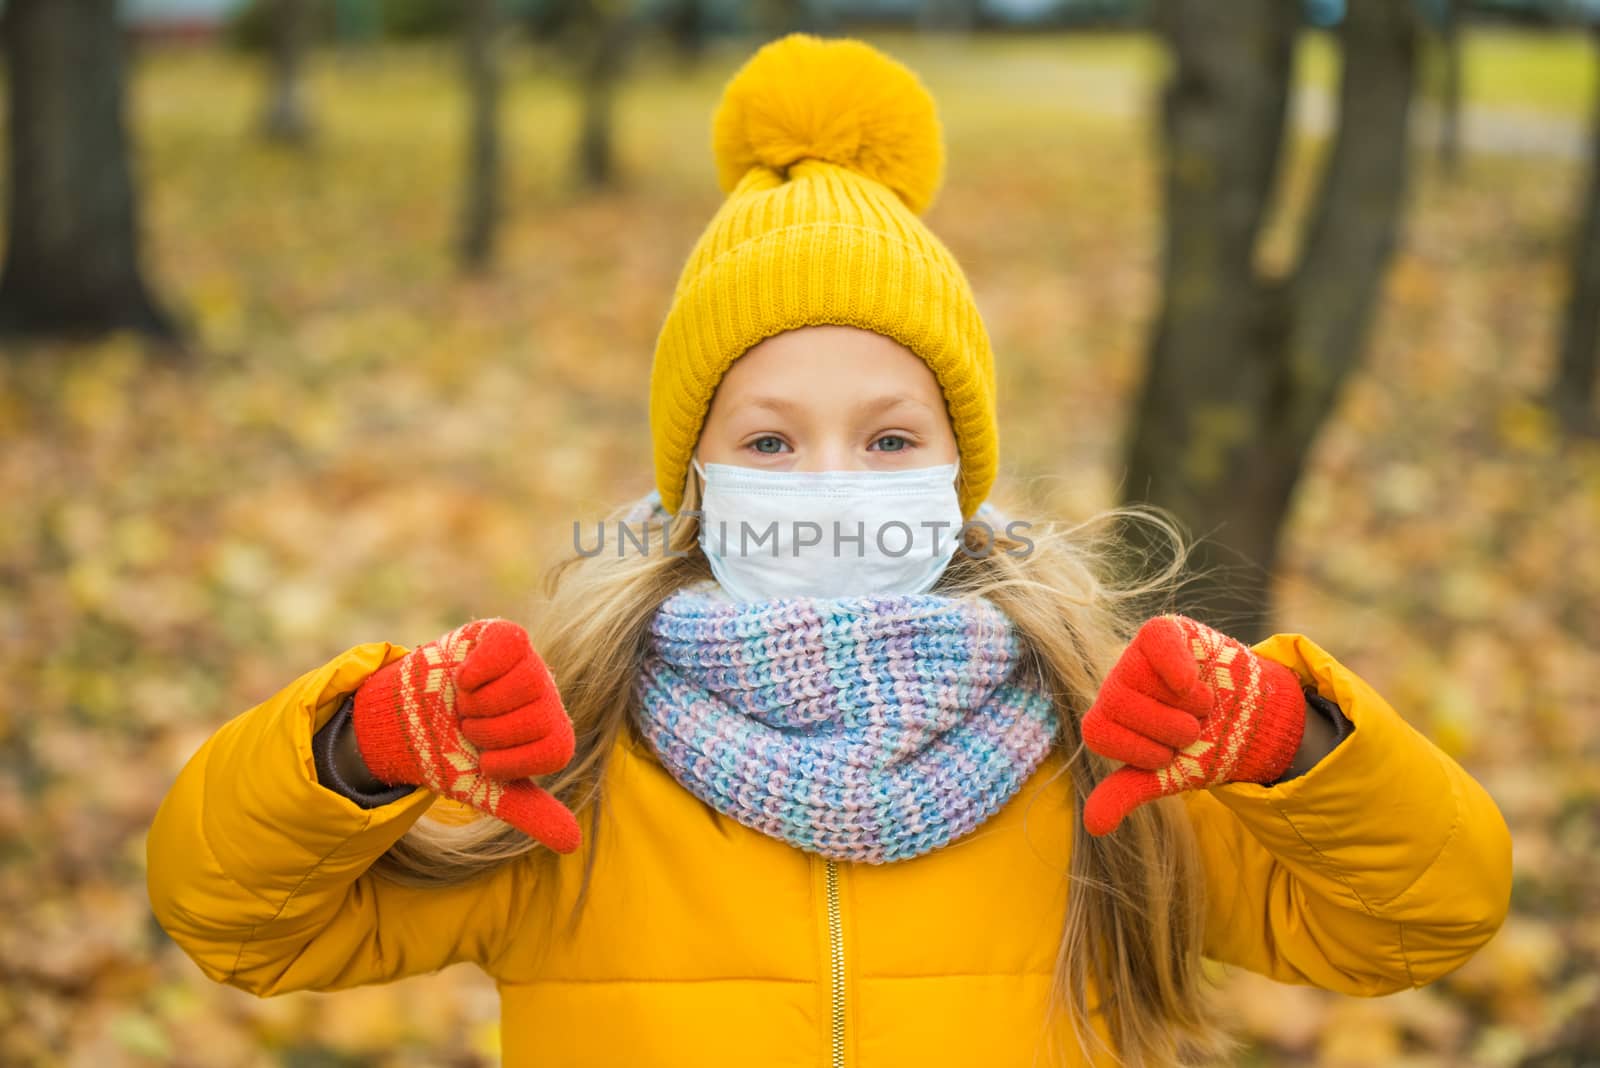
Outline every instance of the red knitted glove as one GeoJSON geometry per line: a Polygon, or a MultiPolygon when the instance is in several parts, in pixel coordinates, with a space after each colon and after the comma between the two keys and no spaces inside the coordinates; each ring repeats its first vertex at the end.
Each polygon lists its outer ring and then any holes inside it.
{"type": "Polygon", "coordinates": [[[475,620],[385,666],[367,679],[356,692],[352,715],[357,747],[371,774],[385,783],[421,785],[508,822],[558,852],[571,853],[582,840],[575,817],[561,802],[526,777],[558,771],[573,758],[574,731],[546,665],[533,649],[524,628],[504,619],[475,620]]]}
{"type": "Polygon", "coordinates": [[[1288,668],[1258,655],[1241,643],[1197,621],[1179,614],[1148,619],[1114,666],[1082,723],[1083,742],[1093,751],[1133,766],[1118,768],[1092,791],[1085,804],[1084,825],[1093,836],[1109,833],[1137,806],[1163,796],[1229,782],[1271,783],[1286,771],[1301,743],[1307,706],[1297,675],[1288,668]]]}

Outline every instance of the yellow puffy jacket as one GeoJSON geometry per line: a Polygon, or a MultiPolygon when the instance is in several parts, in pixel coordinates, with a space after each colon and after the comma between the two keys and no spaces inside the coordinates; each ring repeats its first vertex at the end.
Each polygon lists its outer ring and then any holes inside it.
{"type": "MultiPolygon", "coordinates": [[[[576,930],[546,920],[552,909],[565,921],[580,882],[584,851],[560,858],[550,879],[524,857],[458,888],[423,890],[400,887],[365,870],[436,800],[427,790],[368,811],[316,783],[310,739],[345,694],[406,649],[381,642],[355,647],[219,728],[185,767],[157,814],[148,841],[149,892],[159,922],[210,977],[264,996],[298,989],[335,990],[474,961],[499,983],[505,1068],[533,1066],[1030,1066],[1047,1038],[1044,1008],[1064,917],[1072,788],[1054,755],[1004,808],[972,834],[932,854],[884,866],[826,861],[750,830],[702,804],[632,740],[620,741],[606,775],[605,826],[584,828],[597,853],[589,903],[576,930]]],[[[1431,982],[1460,965],[1500,927],[1510,899],[1510,837],[1498,809],[1476,781],[1408,724],[1369,686],[1306,638],[1293,634],[1271,637],[1255,649],[1292,669],[1343,709],[1355,730],[1308,774],[1278,785],[1232,784],[1183,795],[1198,835],[1210,889],[1205,954],[1277,979],[1374,996],[1431,982]]],[[[1060,1028],[1051,1049],[1073,1051],[1060,1028]]]]}

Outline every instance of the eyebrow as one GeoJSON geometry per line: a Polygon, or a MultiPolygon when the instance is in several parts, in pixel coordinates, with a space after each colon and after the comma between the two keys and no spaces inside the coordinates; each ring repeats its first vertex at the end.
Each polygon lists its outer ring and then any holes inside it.
{"type": "MultiPolygon", "coordinates": [[[[861,416],[877,414],[899,406],[908,405],[932,412],[932,407],[922,401],[900,394],[884,394],[862,400],[853,407],[851,414],[861,416]]],[[[751,407],[761,407],[781,413],[792,414],[799,407],[793,401],[781,396],[757,396],[749,399],[746,404],[751,407]]]]}

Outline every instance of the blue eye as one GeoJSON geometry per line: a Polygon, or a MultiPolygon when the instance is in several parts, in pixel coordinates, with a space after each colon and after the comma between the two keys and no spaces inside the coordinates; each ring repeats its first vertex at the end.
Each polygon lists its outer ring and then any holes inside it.
{"type": "Polygon", "coordinates": [[[878,451],[904,451],[911,446],[908,439],[900,435],[889,434],[877,439],[873,444],[883,446],[878,451]]]}
{"type": "Polygon", "coordinates": [[[759,452],[771,454],[781,452],[784,446],[783,440],[775,435],[766,435],[752,441],[749,446],[759,452]]]}

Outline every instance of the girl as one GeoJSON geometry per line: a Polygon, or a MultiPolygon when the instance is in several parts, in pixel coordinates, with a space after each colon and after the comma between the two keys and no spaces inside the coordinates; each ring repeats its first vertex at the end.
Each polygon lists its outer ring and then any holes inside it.
{"type": "Polygon", "coordinates": [[[911,72],[861,42],[793,36],[764,47],[729,84],[712,126],[725,202],[689,258],[658,339],[649,397],[656,489],[619,519],[616,542],[557,565],[533,634],[506,620],[476,620],[412,651],[384,642],[354,647],[218,729],[180,774],[149,834],[150,893],[157,918],[209,976],[262,995],[382,982],[471,960],[498,980],[505,1065],[1166,1065],[1214,1055],[1226,1047],[1204,993],[1203,957],[1358,996],[1429,984],[1465,961],[1500,926],[1509,902],[1510,845],[1503,819],[1480,786],[1331,655],[1300,634],[1280,634],[1250,648],[1182,615],[1138,621],[1135,606],[1176,578],[1117,585],[1109,525],[1033,530],[986,503],[998,466],[991,347],[962,270],[918,218],[941,181],[942,147],[933,102],[911,72]]]}

